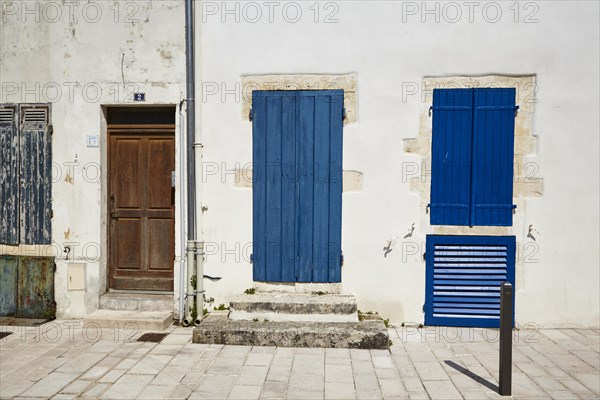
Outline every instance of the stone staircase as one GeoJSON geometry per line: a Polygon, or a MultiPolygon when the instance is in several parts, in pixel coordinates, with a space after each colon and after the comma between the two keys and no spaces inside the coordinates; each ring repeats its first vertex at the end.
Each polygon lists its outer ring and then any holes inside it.
{"type": "Polygon", "coordinates": [[[139,292],[108,292],[100,297],[99,309],[94,312],[87,315],[84,319],[84,326],[94,326],[104,328],[132,329],[134,327],[139,330],[163,330],[173,323],[173,294],[162,294],[139,292]]]}
{"type": "Polygon", "coordinates": [[[193,332],[193,342],[200,343],[263,346],[298,347],[322,347],[376,349],[387,349],[389,345],[389,337],[386,326],[381,319],[359,321],[355,296],[332,293],[304,293],[273,291],[258,291],[254,294],[240,294],[231,302],[229,312],[211,312],[193,332]]]}

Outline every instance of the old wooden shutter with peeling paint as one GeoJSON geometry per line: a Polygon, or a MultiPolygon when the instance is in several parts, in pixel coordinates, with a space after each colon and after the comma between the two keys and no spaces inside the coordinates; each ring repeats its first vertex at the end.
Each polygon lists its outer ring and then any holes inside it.
{"type": "Polygon", "coordinates": [[[19,179],[18,181],[19,165],[19,146],[17,106],[13,105],[0,106],[0,243],[5,244],[18,244],[19,240],[19,228],[18,195],[19,179]]]}
{"type": "Polygon", "coordinates": [[[20,116],[21,128],[19,132],[20,151],[21,157],[20,164],[19,197],[20,231],[20,242],[24,244],[51,244],[51,174],[52,170],[51,149],[51,133],[49,127],[49,106],[26,105],[20,107],[20,116]]]}

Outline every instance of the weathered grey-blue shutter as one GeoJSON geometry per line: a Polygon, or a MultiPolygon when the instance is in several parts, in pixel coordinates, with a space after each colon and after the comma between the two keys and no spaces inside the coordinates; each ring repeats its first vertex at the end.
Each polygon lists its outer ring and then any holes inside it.
{"type": "Polygon", "coordinates": [[[18,177],[19,169],[19,145],[17,105],[2,105],[0,108],[0,244],[18,244],[19,240],[19,218],[18,195],[19,181],[18,177]]]}
{"type": "Polygon", "coordinates": [[[20,170],[19,205],[20,221],[20,243],[25,244],[51,244],[51,175],[52,171],[51,148],[51,133],[49,127],[49,106],[32,106],[21,106],[20,112],[21,128],[19,133],[20,139],[20,151],[21,155],[20,170]]]}

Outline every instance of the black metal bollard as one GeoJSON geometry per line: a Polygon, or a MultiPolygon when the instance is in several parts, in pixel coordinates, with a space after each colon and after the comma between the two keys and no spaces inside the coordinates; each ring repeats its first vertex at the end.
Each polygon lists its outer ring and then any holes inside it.
{"type": "Polygon", "coordinates": [[[500,304],[500,340],[499,353],[499,394],[503,396],[510,396],[512,384],[512,339],[513,317],[513,286],[508,282],[501,283],[500,304]]]}

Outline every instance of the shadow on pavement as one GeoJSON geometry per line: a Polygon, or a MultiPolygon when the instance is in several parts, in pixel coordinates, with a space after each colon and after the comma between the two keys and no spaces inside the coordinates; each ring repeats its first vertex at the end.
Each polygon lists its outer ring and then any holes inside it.
{"type": "Polygon", "coordinates": [[[444,363],[453,368],[474,380],[479,383],[496,392],[499,390],[498,386],[485,379],[452,361],[446,360],[445,359],[444,363]]]}

